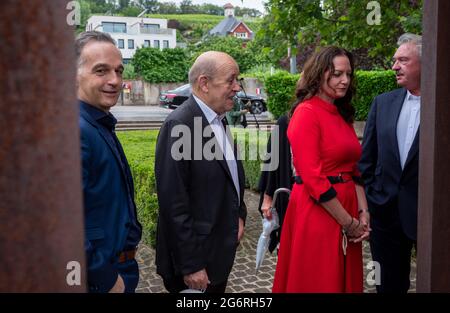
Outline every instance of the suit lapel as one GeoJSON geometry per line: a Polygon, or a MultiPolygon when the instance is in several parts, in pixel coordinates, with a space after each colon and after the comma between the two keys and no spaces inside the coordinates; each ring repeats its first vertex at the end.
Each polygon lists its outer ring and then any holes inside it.
{"type": "Polygon", "coordinates": [[[420,124],[419,126],[412,145],[411,146],[410,150],[409,150],[407,158],[405,162],[404,168],[406,168],[408,164],[414,157],[418,152],[419,150],[420,124]]]}
{"type": "Polygon", "coordinates": [[[228,120],[224,119],[226,125],[227,133],[228,135],[228,130],[230,135],[228,139],[233,148],[233,153],[236,161],[237,167],[239,186],[240,190],[242,191],[245,185],[245,178],[244,169],[242,163],[239,158],[240,156],[237,143],[235,142],[231,132],[231,130],[228,125],[228,120]]]}
{"type": "Polygon", "coordinates": [[[233,153],[236,161],[238,177],[239,187],[241,191],[245,185],[244,179],[245,180],[244,170],[242,164],[242,162],[238,159],[239,155],[238,151],[239,152],[237,144],[234,140],[233,136],[232,135],[231,130],[228,124],[228,119],[227,121],[225,117],[224,120],[224,124],[226,125],[227,135],[229,134],[228,139],[233,149],[233,153]]]}
{"type": "Polygon", "coordinates": [[[387,125],[393,125],[393,127],[390,127],[390,147],[392,147],[393,151],[397,164],[401,167],[399,149],[398,145],[397,130],[397,125],[399,117],[403,104],[406,93],[406,89],[402,88],[401,91],[396,98],[392,101],[391,106],[391,110],[388,111],[388,115],[386,121],[387,125]]]}
{"type": "MultiPolygon", "coordinates": [[[[203,112],[198,105],[193,97],[191,96],[188,103],[193,113],[194,117],[202,117],[202,150],[205,145],[207,141],[212,140],[209,138],[207,138],[203,136],[204,129],[209,125],[210,125],[203,112]]],[[[232,176],[227,163],[222,153],[222,158],[218,160],[217,160],[222,167],[226,173],[231,182],[233,182],[232,176]]],[[[215,136],[214,131],[211,138],[216,141],[215,147],[220,147],[215,136]]]]}

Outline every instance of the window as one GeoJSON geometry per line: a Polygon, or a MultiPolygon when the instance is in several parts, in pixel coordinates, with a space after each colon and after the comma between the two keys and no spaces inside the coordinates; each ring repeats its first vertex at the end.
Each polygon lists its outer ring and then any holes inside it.
{"type": "Polygon", "coordinates": [[[120,49],[124,49],[124,39],[118,39],[118,48],[120,49]]]}
{"type": "Polygon", "coordinates": [[[142,46],[146,47],[150,47],[150,40],[144,40],[144,45],[142,46]]]}
{"type": "Polygon", "coordinates": [[[168,48],[169,48],[169,41],[167,40],[163,40],[163,49],[168,48]]]}
{"type": "Polygon", "coordinates": [[[158,48],[159,50],[160,46],[160,41],[158,40],[154,40],[154,48],[158,48]]]}
{"type": "Polygon", "coordinates": [[[105,22],[104,22],[102,22],[103,31],[105,32],[112,33],[126,33],[126,23],[105,22]]]}
{"type": "Polygon", "coordinates": [[[248,38],[247,35],[247,33],[246,32],[242,33],[237,33],[236,31],[235,36],[235,37],[240,38],[248,38]]]}
{"type": "Polygon", "coordinates": [[[141,24],[141,32],[147,33],[151,33],[152,30],[158,30],[160,29],[160,25],[158,24],[141,24]]]}
{"type": "Polygon", "coordinates": [[[134,40],[132,39],[128,39],[128,49],[134,49],[134,40]]]}

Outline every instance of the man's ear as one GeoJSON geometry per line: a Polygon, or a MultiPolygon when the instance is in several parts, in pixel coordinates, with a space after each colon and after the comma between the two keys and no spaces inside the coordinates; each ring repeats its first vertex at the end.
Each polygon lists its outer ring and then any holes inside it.
{"type": "Polygon", "coordinates": [[[81,78],[80,77],[82,69],[79,67],[77,67],[76,72],[76,85],[77,89],[79,86],[79,82],[81,78]]]}
{"type": "Polygon", "coordinates": [[[208,93],[209,89],[208,82],[208,77],[204,75],[200,75],[198,79],[198,85],[200,90],[204,93],[208,93]]]}

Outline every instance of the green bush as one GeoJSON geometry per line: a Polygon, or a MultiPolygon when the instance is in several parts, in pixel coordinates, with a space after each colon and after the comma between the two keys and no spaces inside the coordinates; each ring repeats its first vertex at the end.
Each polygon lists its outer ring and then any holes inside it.
{"type": "Polygon", "coordinates": [[[143,227],[143,242],[154,246],[156,235],[156,227],[158,208],[154,170],[155,149],[158,130],[153,130],[149,131],[138,131],[116,132],[122,144],[130,166],[133,178],[135,190],[135,200],[137,208],[138,218],[143,227]]]}
{"type": "Polygon", "coordinates": [[[265,89],[268,96],[268,103],[267,101],[268,110],[273,114],[275,119],[276,119],[288,111],[294,100],[294,96],[296,83],[299,78],[299,74],[292,75],[285,71],[281,71],[270,76],[265,79],[265,89]]]}
{"type": "Polygon", "coordinates": [[[187,56],[186,55],[185,50],[178,48],[161,50],[156,48],[147,47],[145,48],[138,48],[133,58],[131,63],[134,67],[135,72],[139,75],[146,81],[151,83],[170,82],[183,82],[187,81],[187,76],[189,64],[186,61],[187,56]]]}
{"type": "Polygon", "coordinates": [[[134,68],[132,64],[125,64],[124,66],[123,79],[129,80],[136,79],[137,77],[136,72],[135,74],[134,68]]]}
{"type": "Polygon", "coordinates": [[[386,71],[357,71],[355,80],[356,88],[356,94],[353,99],[352,103],[356,111],[355,118],[356,120],[361,121],[366,120],[373,99],[378,95],[398,88],[395,77],[395,72],[390,70],[386,71]]]}
{"type": "Polygon", "coordinates": [[[191,57],[191,65],[199,55],[207,51],[219,51],[224,52],[228,54],[235,59],[238,64],[240,72],[244,72],[254,66],[257,62],[255,58],[255,54],[243,45],[243,41],[241,39],[231,36],[221,37],[215,36],[211,36],[205,38],[201,43],[190,48],[192,56],[191,57]]]}
{"type": "Polygon", "coordinates": [[[259,64],[261,65],[256,65],[251,68],[245,72],[240,74],[240,77],[247,78],[255,78],[261,83],[264,85],[267,78],[277,73],[286,71],[279,69],[274,69],[272,73],[271,71],[272,65],[270,64],[259,64]]]}
{"type": "MultiPolygon", "coordinates": [[[[356,71],[355,76],[356,94],[353,99],[352,103],[356,110],[355,119],[361,121],[366,119],[372,102],[375,96],[398,88],[395,77],[395,73],[389,70],[387,71],[356,71]]],[[[294,96],[296,84],[299,78],[298,74],[294,75],[284,72],[278,72],[271,76],[265,78],[265,88],[268,95],[268,110],[277,118],[289,110],[290,106],[295,100],[294,96]]]]}
{"type": "Polygon", "coordinates": [[[267,141],[269,134],[269,132],[263,130],[259,131],[254,129],[231,128],[236,142],[238,142],[246,179],[245,184],[246,187],[256,191],[258,190],[258,186],[261,169],[261,156],[266,153],[267,141]]]}

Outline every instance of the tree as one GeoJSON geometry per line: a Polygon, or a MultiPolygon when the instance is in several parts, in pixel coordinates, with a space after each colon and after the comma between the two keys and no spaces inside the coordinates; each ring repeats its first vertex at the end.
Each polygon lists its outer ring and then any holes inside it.
{"type": "Polygon", "coordinates": [[[182,0],[180,4],[180,10],[182,14],[192,14],[197,13],[196,7],[197,6],[193,5],[191,0],[182,0]]]}
{"type": "Polygon", "coordinates": [[[239,66],[240,72],[242,73],[257,65],[257,62],[254,54],[250,50],[245,47],[244,43],[241,39],[231,36],[222,37],[216,36],[206,38],[202,43],[191,48],[191,65],[197,57],[202,53],[208,51],[221,51],[227,53],[235,59],[239,66]]]}
{"type": "Polygon", "coordinates": [[[85,0],[87,3],[88,1],[92,14],[96,14],[101,13],[99,14],[104,14],[109,11],[112,12],[115,10],[115,4],[112,2],[104,0],[85,0]]]}
{"type": "Polygon", "coordinates": [[[247,15],[251,17],[258,17],[262,15],[262,14],[259,10],[255,9],[246,8],[244,7],[242,8],[238,6],[236,6],[235,9],[235,15],[238,16],[242,16],[247,15]]]}
{"type": "Polygon", "coordinates": [[[141,8],[146,9],[148,14],[153,14],[159,12],[160,3],[156,0],[138,0],[138,3],[141,8]]]}
{"type": "Polygon", "coordinates": [[[218,15],[224,15],[224,11],[223,7],[211,4],[207,3],[209,4],[203,4],[199,6],[199,13],[203,14],[218,15]]]}
{"type": "Polygon", "coordinates": [[[157,13],[164,14],[177,14],[179,13],[179,9],[176,4],[177,3],[171,2],[165,2],[159,4],[159,12],[157,13]]]}
{"type": "Polygon", "coordinates": [[[121,10],[128,7],[130,4],[130,0],[119,0],[118,3],[118,9],[121,10]]]}
{"type": "Polygon", "coordinates": [[[88,1],[84,0],[80,0],[79,2],[80,6],[80,17],[81,17],[80,21],[80,25],[77,25],[76,28],[76,33],[78,34],[84,31],[85,31],[85,27],[88,19],[90,16],[92,12],[91,9],[91,5],[88,1]]]}
{"type": "Polygon", "coordinates": [[[124,8],[120,10],[120,14],[124,16],[135,17],[139,15],[143,10],[141,7],[136,6],[132,5],[124,8]]]}
{"type": "Polygon", "coordinates": [[[401,0],[394,2],[386,0],[380,0],[376,2],[380,5],[380,23],[376,23],[377,10],[372,7],[367,8],[368,1],[324,0],[267,0],[268,15],[264,19],[258,38],[266,43],[265,47],[269,48],[272,57],[279,57],[282,50],[288,45],[299,46],[301,50],[312,45],[338,45],[361,54],[359,58],[365,61],[369,59],[368,66],[389,68],[390,59],[395,49],[395,42],[401,33],[408,32],[421,33],[422,0],[401,0]]]}

